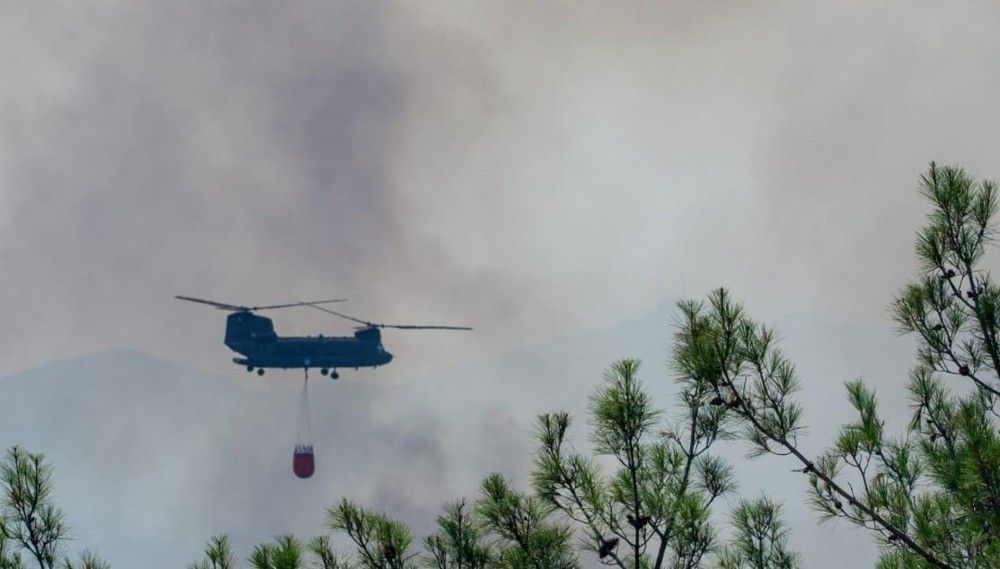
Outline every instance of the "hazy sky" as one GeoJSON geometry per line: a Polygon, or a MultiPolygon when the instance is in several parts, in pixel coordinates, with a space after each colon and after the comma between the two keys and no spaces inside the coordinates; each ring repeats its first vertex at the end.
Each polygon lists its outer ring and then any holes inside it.
{"type": "MultiPolygon", "coordinates": [[[[185,364],[232,372],[222,343],[223,315],[170,299],[176,293],[257,305],[305,297],[347,296],[351,313],[378,320],[472,324],[474,335],[392,335],[388,345],[399,357],[383,374],[397,380],[584,329],[604,328],[651,311],[663,300],[728,285],[760,316],[774,321],[797,315],[887,327],[885,304],[912,271],[912,238],[926,208],[915,192],[918,175],[931,160],[964,165],[975,175],[998,179],[996,98],[1000,88],[1000,9],[994,3],[866,2],[456,3],[6,2],[0,20],[0,269],[0,375],[56,359],[108,348],[130,347],[185,364]]],[[[275,316],[280,332],[349,331],[326,315],[295,309],[275,316]]]]}
{"type": "MultiPolygon", "coordinates": [[[[966,165],[975,175],[996,177],[994,133],[1000,131],[997,8],[970,4],[902,3],[653,3],[628,6],[594,3],[297,3],[292,7],[266,2],[7,3],[0,24],[5,80],[0,88],[0,303],[5,309],[0,351],[5,369],[19,369],[54,357],[125,345],[202,364],[216,360],[221,317],[171,300],[177,292],[250,304],[338,294],[352,298],[351,310],[373,319],[472,323],[476,336],[449,340],[450,358],[410,359],[418,367],[584,327],[601,327],[650,310],[667,294],[695,294],[725,283],[769,318],[803,310],[845,319],[884,319],[884,305],[910,269],[912,234],[924,209],[913,188],[929,160],[966,165]]],[[[324,314],[281,313],[278,327],[299,332],[341,328],[324,314]]],[[[394,340],[396,348],[419,357],[429,340],[411,337],[394,340]]]]}

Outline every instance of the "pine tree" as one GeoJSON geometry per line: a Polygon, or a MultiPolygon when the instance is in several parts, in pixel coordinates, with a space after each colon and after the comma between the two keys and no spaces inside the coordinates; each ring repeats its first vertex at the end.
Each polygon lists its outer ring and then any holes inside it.
{"type": "Polygon", "coordinates": [[[719,558],[719,569],[792,569],[801,565],[798,555],[790,551],[787,542],[788,531],[780,518],[780,505],[764,497],[752,501],[740,500],[732,515],[732,522],[736,529],[736,537],[731,544],[724,549],[719,558]]]}
{"type": "Polygon", "coordinates": [[[224,535],[219,535],[211,538],[204,552],[205,556],[204,560],[198,563],[190,565],[188,569],[235,569],[237,565],[236,555],[232,552],[228,536],[224,535]]]}
{"type": "Polygon", "coordinates": [[[757,454],[789,455],[810,480],[812,505],[825,518],[843,519],[876,533],[883,548],[878,567],[1000,567],[1000,438],[996,405],[1000,389],[1000,322],[1000,290],[982,263],[996,233],[992,222],[997,210],[996,186],[990,182],[977,183],[960,168],[932,166],[921,179],[921,193],[931,202],[932,210],[916,242],[921,275],[898,295],[891,307],[901,330],[919,338],[918,361],[910,376],[909,391],[914,416],[905,434],[893,437],[886,433],[874,392],[858,380],[847,384],[848,398],[858,418],[842,428],[834,446],[813,461],[799,445],[798,436],[803,428],[801,409],[793,396],[800,386],[793,363],[776,347],[774,330],[753,319],[723,288],[711,294],[707,303],[682,302],[684,321],[677,335],[674,360],[677,371],[725,401],[757,454]]]}
{"type": "Polygon", "coordinates": [[[109,569],[108,565],[92,552],[84,551],[78,563],[62,556],[62,551],[68,539],[69,529],[62,512],[52,501],[52,468],[43,455],[29,452],[18,446],[13,446],[8,451],[0,467],[0,543],[0,569],[24,569],[25,557],[33,560],[40,569],[53,569],[60,565],[67,569],[109,569]]]}
{"type": "Polygon", "coordinates": [[[428,556],[427,565],[438,569],[484,569],[490,566],[494,553],[484,545],[485,533],[483,525],[465,500],[461,499],[445,506],[445,512],[437,518],[439,530],[426,538],[424,543],[428,556]]]}
{"type": "MultiPolygon", "coordinates": [[[[717,442],[731,438],[732,434],[726,426],[731,400],[723,398],[706,384],[683,374],[678,375],[680,414],[675,422],[666,425],[638,377],[639,361],[622,360],[613,364],[590,400],[591,441],[596,458],[570,450],[567,436],[572,421],[567,413],[544,414],[538,419],[539,446],[533,478],[534,491],[541,499],[576,523],[583,537],[583,545],[603,563],[626,569],[677,567],[698,567],[712,560],[740,559],[749,547],[733,548],[728,557],[723,555],[720,535],[710,518],[716,500],[736,487],[731,466],[710,451],[717,442]],[[613,459],[613,468],[602,467],[599,460],[602,455],[613,459]]],[[[798,557],[787,551],[776,505],[764,500],[744,504],[737,510],[736,543],[755,543],[765,551],[782,551],[784,564],[769,561],[760,567],[798,567],[798,557]],[[767,511],[774,532],[760,527],[752,513],[767,511]]]]}

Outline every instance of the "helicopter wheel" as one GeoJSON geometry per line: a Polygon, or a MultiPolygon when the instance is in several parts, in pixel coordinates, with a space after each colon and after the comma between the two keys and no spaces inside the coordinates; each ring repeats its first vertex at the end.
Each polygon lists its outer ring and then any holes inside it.
{"type": "Polygon", "coordinates": [[[326,368],[321,368],[320,372],[322,376],[327,376],[329,372],[330,371],[326,368]]]}
{"type": "Polygon", "coordinates": [[[329,374],[331,379],[335,380],[339,379],[339,374],[335,371],[333,371],[329,374]]]}
{"type": "Polygon", "coordinates": [[[251,365],[247,365],[246,367],[246,371],[248,372],[252,372],[254,371],[254,367],[251,365]]]}
{"type": "Polygon", "coordinates": [[[262,368],[257,368],[257,375],[259,376],[263,376],[265,372],[266,371],[262,368]]]}

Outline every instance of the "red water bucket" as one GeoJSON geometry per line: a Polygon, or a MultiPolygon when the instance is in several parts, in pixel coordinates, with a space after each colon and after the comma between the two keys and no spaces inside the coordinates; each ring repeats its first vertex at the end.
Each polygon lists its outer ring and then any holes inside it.
{"type": "Polygon", "coordinates": [[[301,445],[296,447],[293,456],[293,470],[296,476],[303,479],[309,478],[313,475],[315,468],[315,464],[313,450],[311,445],[301,445]]]}

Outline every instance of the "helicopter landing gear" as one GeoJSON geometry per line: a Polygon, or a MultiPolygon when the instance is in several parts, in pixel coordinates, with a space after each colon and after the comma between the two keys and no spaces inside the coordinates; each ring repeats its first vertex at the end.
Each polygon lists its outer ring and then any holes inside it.
{"type": "Polygon", "coordinates": [[[257,368],[256,372],[258,376],[263,376],[265,372],[266,371],[262,368],[257,368]]]}
{"type": "Polygon", "coordinates": [[[327,376],[329,372],[329,369],[327,368],[321,368],[320,372],[322,376],[327,376]]]}
{"type": "Polygon", "coordinates": [[[335,380],[339,379],[339,374],[334,370],[335,371],[331,371],[329,375],[331,379],[335,380]]]}
{"type": "Polygon", "coordinates": [[[251,365],[247,365],[246,367],[246,371],[248,372],[252,372],[254,371],[254,367],[251,365]]]}

